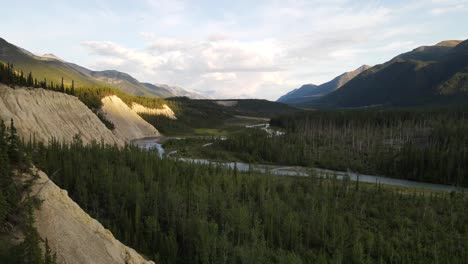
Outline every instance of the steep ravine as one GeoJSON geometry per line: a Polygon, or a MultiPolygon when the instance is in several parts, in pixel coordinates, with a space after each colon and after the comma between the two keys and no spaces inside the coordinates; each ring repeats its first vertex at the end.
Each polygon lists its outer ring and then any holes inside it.
{"type": "Polygon", "coordinates": [[[61,189],[49,179],[47,175],[41,171],[37,171],[38,178],[33,184],[31,193],[39,198],[42,202],[41,206],[35,213],[36,220],[35,223],[38,232],[42,239],[47,239],[51,248],[57,255],[58,262],[62,264],[103,263],[136,264],[145,263],[149,264],[155,262],[146,260],[133,249],[126,246],[116,239],[109,230],[105,229],[98,221],[92,218],[85,212],[68,196],[67,191],[61,189]]]}

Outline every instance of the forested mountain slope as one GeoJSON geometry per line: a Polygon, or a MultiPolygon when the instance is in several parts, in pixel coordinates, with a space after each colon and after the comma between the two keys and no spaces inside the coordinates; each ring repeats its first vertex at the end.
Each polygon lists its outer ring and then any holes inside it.
{"type": "Polygon", "coordinates": [[[164,85],[154,85],[140,82],[128,74],[114,70],[94,71],[79,65],[65,61],[52,54],[46,54],[42,56],[38,56],[26,50],[9,43],[0,37],[0,62],[13,64],[17,70],[22,71],[26,75],[31,71],[38,80],[47,79],[48,82],[52,81],[56,84],[61,83],[63,77],[65,85],[70,85],[73,79],[75,87],[82,86],[98,86],[109,85],[132,95],[165,97],[184,96],[199,98],[203,97],[195,93],[188,92],[181,88],[175,88],[164,85]]]}
{"type": "Polygon", "coordinates": [[[234,115],[244,115],[264,117],[270,117],[275,116],[281,114],[293,113],[298,111],[299,109],[282,103],[274,102],[262,99],[225,99],[221,100],[197,100],[198,102],[203,103],[212,104],[221,109],[219,111],[224,111],[234,115]]]}
{"type": "MultiPolygon", "coordinates": [[[[306,100],[313,100],[313,98],[317,96],[316,93],[314,97],[314,91],[320,86],[313,84],[305,84],[300,87],[295,89],[280,97],[277,101],[277,102],[288,103],[295,103],[300,102],[306,100]]],[[[319,93],[318,96],[322,96],[319,93]]]]}
{"type": "Polygon", "coordinates": [[[311,102],[317,100],[330,93],[340,88],[345,84],[358,75],[371,67],[367,65],[363,65],[355,70],[348,72],[342,74],[330,81],[317,86],[312,84],[307,84],[284,95],[276,101],[297,106],[306,105],[311,102]]]}
{"type": "Polygon", "coordinates": [[[459,104],[466,103],[468,88],[468,42],[449,41],[440,43],[434,46],[422,47],[396,57],[388,62],[374,67],[361,74],[349,82],[340,89],[309,105],[313,107],[358,107],[376,105],[416,105],[439,104],[459,104]]]}
{"type": "Polygon", "coordinates": [[[74,80],[76,86],[81,86],[88,85],[86,86],[102,85],[103,83],[95,79],[89,77],[77,71],[62,61],[47,57],[43,57],[37,56],[8,42],[0,37],[0,62],[14,64],[16,69],[23,71],[25,75],[32,71],[38,80],[43,80],[45,77],[49,82],[52,81],[57,84],[61,82],[63,76],[65,84],[70,85],[72,80],[74,80]]]}
{"type": "Polygon", "coordinates": [[[94,140],[98,141],[103,140],[105,143],[123,145],[124,141],[112,133],[89,108],[81,102],[78,98],[62,93],[39,89],[18,88],[14,89],[0,83],[0,118],[6,122],[13,118],[15,120],[19,135],[27,140],[33,137],[39,141],[46,142],[52,137],[60,141],[70,142],[75,135],[80,135],[84,143],[88,143],[94,140]]]}

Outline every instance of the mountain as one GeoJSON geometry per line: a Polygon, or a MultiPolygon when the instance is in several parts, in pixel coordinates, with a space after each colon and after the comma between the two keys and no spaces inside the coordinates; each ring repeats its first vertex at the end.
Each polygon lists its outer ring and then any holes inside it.
{"type": "Polygon", "coordinates": [[[319,86],[311,84],[304,85],[299,88],[294,90],[279,98],[277,102],[300,106],[302,105],[306,105],[309,103],[319,99],[328,94],[340,88],[345,84],[358,75],[364,71],[370,68],[370,66],[364,65],[353,71],[344,73],[330,81],[320,85],[319,86]]]}
{"type": "Polygon", "coordinates": [[[457,103],[465,103],[468,96],[468,41],[445,41],[432,46],[424,46],[400,55],[385,63],[374,67],[364,72],[336,91],[315,102],[310,103],[308,107],[358,107],[376,105],[394,105],[398,106],[457,103]]]}
{"type": "Polygon", "coordinates": [[[415,49],[409,52],[398,55],[386,64],[396,61],[403,60],[415,60],[428,62],[431,61],[435,61],[440,59],[447,55],[452,49],[454,47],[461,43],[463,41],[453,40],[445,41],[440,42],[435,45],[431,46],[422,46],[415,49]]]}
{"type": "Polygon", "coordinates": [[[64,61],[62,59],[51,53],[47,53],[49,54],[45,54],[41,56],[42,58],[46,60],[48,59],[60,61],[64,61]]]}
{"type": "Polygon", "coordinates": [[[306,84],[304,85],[303,85],[299,88],[295,89],[280,97],[277,101],[278,102],[290,104],[298,103],[304,101],[310,100],[314,97],[313,95],[315,91],[319,86],[318,86],[314,84],[306,84]]]}
{"type": "Polygon", "coordinates": [[[76,83],[74,84],[83,86],[86,85],[92,86],[104,84],[95,79],[89,77],[77,71],[63,62],[58,60],[47,57],[36,56],[30,52],[9,43],[0,37],[0,62],[8,63],[12,63],[17,70],[21,70],[26,73],[33,72],[35,77],[41,80],[45,78],[49,81],[52,81],[56,83],[60,83],[62,76],[64,79],[66,84],[70,84],[72,79],[76,83]]]}
{"type": "Polygon", "coordinates": [[[140,96],[147,96],[168,97],[185,96],[198,99],[203,98],[201,95],[187,91],[178,87],[172,87],[165,85],[154,85],[140,82],[136,79],[128,74],[114,70],[94,71],[73,63],[65,61],[53,54],[46,54],[38,56],[24,49],[18,47],[0,38],[0,62],[7,63],[12,63],[17,70],[21,70],[26,73],[32,72],[37,79],[46,79],[55,83],[60,83],[63,76],[65,84],[70,85],[73,79],[76,86],[100,86],[109,85],[117,88],[127,93],[140,96]]]}
{"type": "Polygon", "coordinates": [[[143,83],[143,84],[151,89],[154,89],[163,91],[167,91],[172,96],[166,96],[169,97],[187,97],[193,99],[206,99],[208,98],[204,96],[197,93],[192,92],[185,90],[182,88],[175,86],[171,86],[164,84],[155,84],[143,83]]]}
{"type": "Polygon", "coordinates": [[[199,94],[187,91],[179,87],[174,87],[163,84],[153,84],[140,82],[129,74],[115,70],[93,71],[78,65],[71,63],[67,63],[69,66],[86,75],[108,84],[130,94],[141,96],[156,96],[165,98],[172,97],[179,97],[183,96],[195,99],[204,99],[205,97],[199,94]]]}

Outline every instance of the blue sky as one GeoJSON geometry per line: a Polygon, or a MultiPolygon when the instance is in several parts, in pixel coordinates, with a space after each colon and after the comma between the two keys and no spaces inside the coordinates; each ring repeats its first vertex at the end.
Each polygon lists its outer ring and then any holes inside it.
{"type": "Polygon", "coordinates": [[[0,37],[37,54],[52,53],[64,59],[95,70],[114,69],[129,73],[141,81],[175,85],[216,98],[257,98],[276,99],[283,94],[306,83],[320,84],[346,71],[352,70],[363,64],[374,65],[388,60],[396,55],[422,45],[431,45],[445,39],[468,39],[468,0],[351,1],[341,0],[315,1],[286,0],[280,1],[190,1],[186,0],[98,1],[67,1],[46,0],[42,1],[9,1],[2,4],[2,22],[0,26],[0,37]]]}

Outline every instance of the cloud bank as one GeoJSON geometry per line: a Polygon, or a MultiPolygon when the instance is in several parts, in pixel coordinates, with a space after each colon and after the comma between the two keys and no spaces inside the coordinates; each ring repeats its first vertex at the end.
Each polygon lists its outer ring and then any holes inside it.
{"type": "Polygon", "coordinates": [[[345,71],[353,70],[363,64],[374,64],[389,59],[393,56],[425,43],[427,35],[438,28],[433,25],[451,13],[458,13],[468,7],[467,1],[435,0],[429,3],[425,1],[413,1],[390,4],[373,1],[360,2],[343,0],[321,1],[272,1],[252,3],[242,1],[236,6],[220,3],[213,7],[200,6],[188,1],[145,1],[144,10],[135,11],[141,29],[135,32],[132,45],[119,41],[88,40],[81,43],[94,59],[91,66],[97,69],[115,69],[127,72],[143,81],[181,86],[216,98],[260,98],[275,99],[286,92],[305,83],[320,84],[345,71]],[[407,23],[403,20],[412,18],[407,23]]]}

